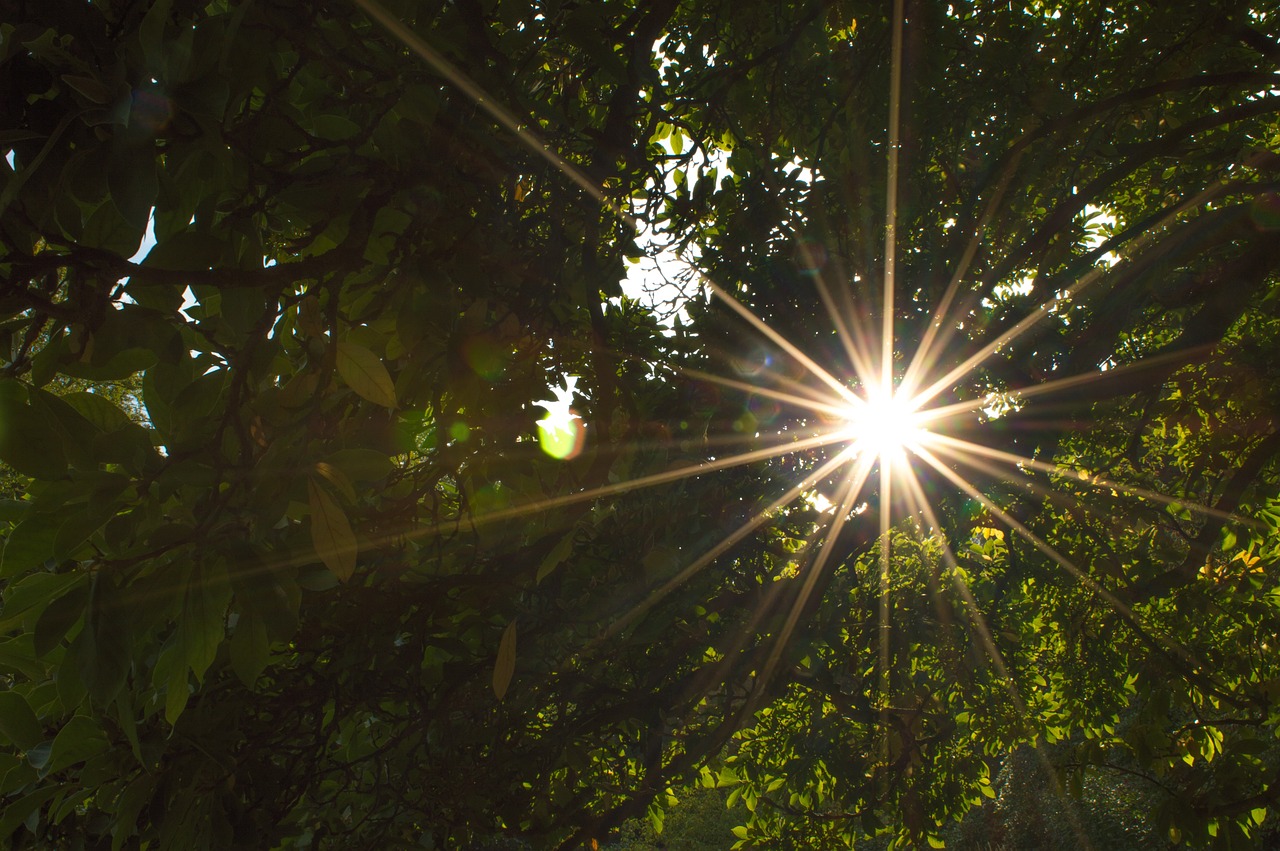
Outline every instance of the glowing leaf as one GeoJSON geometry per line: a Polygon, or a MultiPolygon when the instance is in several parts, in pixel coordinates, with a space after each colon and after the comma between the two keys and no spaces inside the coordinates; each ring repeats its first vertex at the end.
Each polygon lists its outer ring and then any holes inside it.
{"type": "Polygon", "coordinates": [[[346,515],[338,505],[313,479],[308,482],[311,519],[311,528],[313,544],[320,559],[339,580],[345,582],[353,575],[356,566],[357,546],[356,539],[346,515]]]}
{"type": "Polygon", "coordinates": [[[360,396],[376,404],[389,408],[396,407],[396,400],[394,384],[385,366],[373,352],[362,346],[347,342],[340,342],[337,347],[337,369],[345,383],[360,396]]]}
{"type": "Polygon", "coordinates": [[[504,698],[510,684],[515,668],[517,632],[514,619],[506,628],[501,639],[493,674],[493,687],[496,697],[500,700],[504,698]]]}

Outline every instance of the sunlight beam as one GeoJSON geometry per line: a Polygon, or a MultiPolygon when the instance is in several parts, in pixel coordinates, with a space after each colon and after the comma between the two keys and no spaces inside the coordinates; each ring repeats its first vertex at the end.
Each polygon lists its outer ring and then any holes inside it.
{"type": "MultiPolygon", "coordinates": [[[[868,384],[875,373],[871,365],[873,354],[868,354],[850,329],[844,318],[846,311],[852,316],[854,308],[852,304],[836,305],[834,297],[820,269],[814,276],[815,286],[822,302],[837,331],[855,373],[863,384],[868,384]]],[[[803,257],[806,263],[812,263],[811,250],[806,243],[801,242],[803,257]]],[[[845,301],[849,302],[846,292],[845,301]]]]}
{"type": "Polygon", "coordinates": [[[753,698],[758,700],[770,681],[802,613],[831,554],[833,544],[850,516],[855,502],[871,472],[874,462],[864,456],[847,471],[844,490],[821,547],[816,556],[807,569],[802,586],[783,626],[771,649],[753,692],[753,698]]]}
{"type": "Polygon", "coordinates": [[[599,640],[605,641],[616,636],[669,594],[764,524],[782,507],[794,501],[818,482],[852,459],[854,452],[853,448],[846,448],[812,472],[785,493],[767,505],[705,553],[649,595],[625,615],[609,626],[599,640]]]}
{"type": "MultiPolygon", "coordinates": [[[[1163,235],[1162,230],[1179,215],[1213,199],[1230,184],[1224,176],[1188,200],[1172,206],[1151,224],[1150,229],[1134,238],[1133,242],[1122,251],[1116,264],[1109,266],[1096,266],[1052,298],[1044,302],[1027,316],[993,340],[914,397],[922,406],[946,390],[953,382],[970,371],[1042,320],[1051,315],[1058,306],[1073,299],[1075,295],[1101,278],[1133,260],[1147,245],[1163,235]]],[[[1248,163],[1258,162],[1256,155],[1248,163]]]]}
{"type": "Polygon", "coordinates": [[[955,324],[946,322],[946,317],[981,243],[981,237],[993,217],[1014,176],[1016,163],[1021,157],[1020,151],[1003,175],[976,225],[942,298],[935,309],[918,347],[903,375],[901,390],[908,395],[914,394],[921,371],[927,368],[933,353],[934,344],[943,348],[957,330],[955,324]]]}
{"type": "Polygon", "coordinates": [[[881,386],[887,390],[893,386],[894,323],[895,319],[896,233],[898,198],[902,81],[904,10],[904,0],[895,0],[893,10],[891,69],[888,128],[884,264],[881,386]]]}
{"type": "Polygon", "coordinates": [[[1187,500],[1172,498],[1144,488],[1129,485],[1099,476],[1089,475],[1081,478],[1080,471],[999,450],[969,441],[941,434],[931,434],[931,444],[935,449],[964,462],[964,454],[973,454],[1019,466],[1029,467],[1038,471],[1053,475],[1060,475],[1074,481],[1094,488],[1121,491],[1168,506],[1182,507],[1200,514],[1247,525],[1256,524],[1257,521],[1187,500]]]}
{"type": "Polygon", "coordinates": [[[849,407],[848,403],[822,401],[779,391],[748,382],[723,377],[692,368],[674,365],[674,369],[681,374],[696,379],[784,402],[810,411],[816,414],[825,414],[833,417],[844,418],[848,417],[849,407]]]}
{"type": "MultiPolygon", "coordinates": [[[[1027,387],[1000,391],[1021,399],[1044,395],[1084,386],[1115,381],[1130,373],[1182,364],[1209,350],[1209,346],[1197,346],[1146,358],[1117,366],[1104,371],[1096,369],[1083,373],[1049,380],[1027,387]]],[[[980,411],[990,404],[989,395],[922,411],[921,417],[929,423],[966,413],[980,411]]]]}
{"type": "Polygon", "coordinates": [[[972,485],[944,464],[927,449],[921,448],[916,453],[957,487],[984,506],[991,514],[1030,543],[1036,549],[1075,578],[1090,591],[1110,605],[1127,622],[1134,631],[1155,649],[1166,654],[1172,653],[1197,670],[1203,666],[1187,649],[1172,641],[1148,632],[1132,609],[1106,588],[1060,554],[1033,532],[994,503],[972,485]]]}
{"type": "Polygon", "coordinates": [[[863,400],[856,396],[850,389],[840,382],[792,343],[772,328],[749,309],[703,273],[698,272],[701,278],[712,292],[750,324],[776,344],[807,369],[810,373],[836,391],[837,395],[848,403],[855,406],[863,404],[863,400]]]}
{"type": "Polygon", "coordinates": [[[601,188],[579,168],[562,157],[504,106],[375,0],[351,0],[372,19],[400,41],[435,71],[491,116],[498,124],[512,133],[531,151],[541,157],[585,191],[634,232],[638,232],[638,227],[633,217],[620,206],[605,196],[601,188]]]}

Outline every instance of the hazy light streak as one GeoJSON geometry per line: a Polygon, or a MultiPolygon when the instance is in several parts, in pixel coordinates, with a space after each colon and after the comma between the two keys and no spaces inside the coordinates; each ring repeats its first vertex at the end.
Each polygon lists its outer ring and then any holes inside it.
{"type": "Polygon", "coordinates": [[[606,197],[600,188],[581,170],[554,151],[511,112],[416,34],[375,0],[352,0],[370,17],[403,43],[442,77],[452,84],[503,127],[512,133],[528,148],[560,171],[634,231],[638,230],[634,218],[620,206],[606,197]]]}
{"type": "MultiPolygon", "coordinates": [[[[434,537],[446,529],[454,529],[468,523],[472,528],[514,518],[654,486],[806,450],[826,446],[847,439],[836,431],[707,462],[692,464],[667,471],[571,494],[536,501],[483,514],[460,517],[450,521],[366,538],[367,543],[375,547],[434,537]]],[[[263,564],[262,571],[268,571],[288,566],[299,566],[315,563],[318,559],[311,553],[300,553],[294,556],[263,564]]]]}
{"type": "Polygon", "coordinates": [[[934,345],[944,346],[956,330],[954,324],[943,322],[981,243],[982,234],[993,217],[1014,176],[1016,163],[1022,158],[1020,151],[1007,168],[975,227],[945,292],[934,311],[913,357],[904,373],[900,390],[910,397],[915,391],[918,373],[928,365],[934,345]]]}
{"type": "Polygon", "coordinates": [[[771,650],[754,691],[754,696],[758,697],[771,679],[778,662],[788,643],[803,610],[831,553],[832,545],[847,521],[855,501],[866,481],[874,464],[874,459],[864,455],[849,470],[845,478],[846,487],[819,551],[807,570],[802,587],[771,650]]]}
{"type": "Polygon", "coordinates": [[[885,232],[885,273],[883,291],[883,310],[881,387],[889,392],[893,385],[894,327],[896,256],[896,225],[898,198],[903,44],[904,0],[895,0],[892,37],[891,74],[889,98],[885,232]]]}
{"type": "Polygon", "coordinates": [[[679,573],[650,594],[625,615],[609,626],[599,640],[604,641],[617,635],[664,598],[769,520],[777,510],[792,502],[821,479],[829,475],[852,458],[854,451],[851,447],[845,449],[810,473],[803,480],[766,506],[679,573]]]}
{"type": "MultiPolygon", "coordinates": [[[[1157,237],[1165,226],[1183,212],[1211,200],[1230,184],[1221,178],[1217,184],[1207,187],[1195,196],[1180,204],[1175,205],[1154,221],[1149,229],[1135,238],[1123,251],[1114,265],[1096,266],[1056,296],[1043,303],[1034,311],[989,343],[913,398],[922,406],[942,392],[953,382],[1008,344],[1044,318],[1051,315],[1057,306],[1072,299],[1078,292],[1131,259],[1157,237]]],[[[1258,157],[1247,160],[1246,165],[1256,162],[1258,157]]]]}
{"type": "MultiPolygon", "coordinates": [[[[989,626],[961,573],[961,569],[945,536],[940,536],[944,564],[949,568],[953,586],[964,602],[966,612],[1003,685],[1019,715],[1030,722],[1032,717],[1026,703],[1022,697],[1004,659],[995,642],[989,626]]],[[[906,486],[912,495],[911,500],[920,510],[931,528],[942,529],[912,469],[905,476],[906,486]]],[[[1039,762],[1053,780],[1053,789],[1061,801],[1069,801],[1048,757],[1044,752],[1042,740],[1037,736],[1033,748],[1039,762]]],[[[1079,848],[1089,848],[1088,836],[1079,821],[1068,809],[1072,828],[1080,842],[1079,848]]]]}
{"type": "MultiPolygon", "coordinates": [[[[806,439],[759,449],[720,459],[688,465],[671,470],[571,494],[473,516],[470,521],[477,526],[541,511],[547,511],[573,504],[693,477],[809,449],[816,448],[838,442],[843,438],[839,433],[818,435],[806,439]]],[[[413,537],[434,534],[435,528],[409,534],[413,537]]]]}
{"type": "Polygon", "coordinates": [[[738,314],[809,370],[816,377],[832,388],[842,399],[855,406],[863,404],[862,400],[792,343],[773,329],[744,305],[704,274],[699,272],[703,280],[711,290],[738,314]]]}
{"type": "MultiPolygon", "coordinates": [[[[959,573],[960,568],[948,541],[940,535],[944,563],[951,570],[952,583],[962,598],[970,619],[978,633],[982,643],[1015,702],[1023,714],[1027,714],[1026,708],[1009,673],[1003,657],[995,643],[987,623],[967,584],[959,573]]],[[[917,507],[930,528],[940,530],[941,526],[913,470],[909,469],[903,477],[910,501],[917,507]]]]}
{"type": "MultiPolygon", "coordinates": [[[[862,348],[844,320],[845,309],[852,313],[852,305],[841,306],[836,303],[820,272],[814,275],[815,284],[821,299],[835,327],[856,374],[866,383],[865,378],[874,374],[868,355],[862,348]]],[[[811,256],[811,249],[802,243],[802,253],[806,258],[811,256]]]]}
{"type": "Polygon", "coordinates": [[[1024,525],[995,504],[972,485],[945,465],[926,449],[919,448],[917,454],[960,489],[979,502],[994,516],[1029,542],[1040,552],[1065,570],[1087,588],[1106,602],[1131,625],[1139,635],[1164,649],[1172,652],[1196,668],[1200,667],[1200,662],[1179,644],[1152,634],[1145,629],[1132,609],[1107,589],[1060,554],[1024,525]]]}
{"type": "MultiPolygon", "coordinates": [[[[1130,372],[1139,372],[1165,364],[1188,360],[1198,352],[1208,350],[1209,346],[1200,346],[1151,357],[1114,367],[1105,371],[1091,371],[1086,373],[1054,379],[1028,387],[1001,391],[1020,399],[1037,396],[1102,382],[1108,382],[1130,372]]],[[[923,421],[931,422],[965,413],[984,409],[991,402],[987,396],[924,410],[920,415],[923,421]]]]}
{"type": "Polygon", "coordinates": [[[931,445],[948,455],[963,461],[965,454],[974,454],[1016,465],[1026,466],[1049,474],[1058,474],[1094,488],[1121,491],[1166,505],[1184,507],[1197,513],[1247,524],[1256,522],[1246,518],[1186,500],[1169,497],[1156,492],[1093,475],[1081,477],[1079,471],[1059,465],[1051,464],[942,434],[931,434],[931,445]]]}
{"type": "Polygon", "coordinates": [[[719,376],[696,369],[676,365],[675,369],[682,374],[701,380],[784,402],[807,409],[818,414],[825,414],[841,418],[847,417],[849,406],[845,404],[836,404],[778,391],[748,382],[719,376]]]}
{"type": "Polygon", "coordinates": [[[889,729],[887,714],[891,705],[892,681],[890,666],[890,566],[891,560],[890,519],[892,504],[892,453],[884,453],[880,459],[879,538],[879,587],[880,591],[879,610],[879,684],[882,701],[881,720],[884,731],[881,757],[887,765],[889,750],[889,729]]]}

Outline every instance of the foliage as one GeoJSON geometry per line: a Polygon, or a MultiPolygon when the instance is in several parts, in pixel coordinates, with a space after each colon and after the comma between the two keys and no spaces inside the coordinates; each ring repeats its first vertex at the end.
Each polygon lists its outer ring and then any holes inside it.
{"type": "MultiPolygon", "coordinates": [[[[782,3],[473,0],[389,1],[390,32],[360,4],[259,0],[9,0],[0,19],[0,241],[0,457],[7,470],[0,626],[0,834],[18,847],[456,847],[520,836],[569,848],[599,840],[685,782],[718,787],[746,809],[740,846],[842,848],[870,832],[901,847],[941,843],[942,828],[993,796],[1002,760],[1031,745],[1048,749],[1067,794],[1101,765],[1150,779],[1154,828],[1183,843],[1241,848],[1275,819],[1280,693],[1280,510],[1277,41],[1280,12],[1268,4],[908,3],[898,225],[897,372],[926,339],[953,274],[961,283],[934,351],[941,372],[987,345],[991,355],[942,382],[939,403],[1003,399],[988,417],[954,417],[946,431],[1050,466],[1054,473],[943,460],[1005,514],[922,469],[937,527],[894,513],[889,596],[881,597],[878,489],[814,562],[825,514],[797,500],[695,572],[687,568],[822,462],[805,450],[710,473],[708,461],[824,427],[810,411],[749,390],[769,379],[813,395],[802,368],[721,300],[692,299],[670,329],[620,290],[628,259],[672,249],[814,358],[849,375],[833,316],[863,339],[880,302],[892,26],[886,4],[847,0],[782,3]],[[542,453],[536,401],[558,392],[575,375],[583,447],[542,453]],[[518,117],[502,127],[486,112],[496,104],[518,117]],[[156,246],[131,263],[150,225],[156,246]]],[[[834,494],[838,471],[813,486],[834,494]]]]}

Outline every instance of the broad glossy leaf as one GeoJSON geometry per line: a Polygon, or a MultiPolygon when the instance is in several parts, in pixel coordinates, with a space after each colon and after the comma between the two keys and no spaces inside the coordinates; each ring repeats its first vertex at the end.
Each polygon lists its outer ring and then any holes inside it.
{"type": "Polygon", "coordinates": [[[324,479],[339,493],[347,500],[348,504],[354,504],[357,500],[357,496],[351,481],[341,469],[326,462],[317,462],[314,466],[315,472],[324,479]]]}
{"type": "Polygon", "coordinates": [[[500,643],[493,671],[492,684],[495,695],[499,700],[504,699],[515,671],[517,632],[516,622],[512,620],[504,630],[500,643]]]}
{"type": "Polygon", "coordinates": [[[350,579],[355,571],[357,555],[357,542],[349,521],[339,506],[313,478],[308,483],[310,511],[310,524],[313,544],[320,559],[338,579],[344,582],[350,579]]]}
{"type": "Polygon", "coordinates": [[[44,740],[43,728],[25,697],[13,690],[0,691],[0,735],[20,749],[29,750],[44,740]]]}
{"type": "Polygon", "coordinates": [[[0,460],[22,473],[36,478],[51,479],[65,474],[67,463],[66,454],[61,437],[49,415],[28,403],[28,389],[18,382],[6,379],[0,382],[0,460]]]}
{"type": "Polygon", "coordinates": [[[44,656],[59,644],[70,629],[82,616],[88,600],[88,587],[87,583],[78,585],[52,602],[44,608],[34,626],[34,650],[37,658],[44,656]]]}
{"type": "Polygon", "coordinates": [[[24,577],[4,590],[3,597],[3,611],[0,615],[0,627],[8,627],[31,609],[39,609],[68,591],[73,586],[84,583],[87,578],[83,573],[63,573],[59,574],[40,572],[24,577]]]}
{"type": "Polygon", "coordinates": [[[344,341],[337,344],[337,368],[345,383],[359,395],[370,401],[388,408],[395,408],[397,403],[394,384],[384,364],[372,351],[360,345],[344,341]]]}
{"type": "Polygon", "coordinates": [[[252,688],[269,661],[270,647],[266,626],[252,607],[246,606],[240,612],[235,630],[229,641],[230,664],[237,676],[245,686],[252,688]]]}
{"type": "Polygon", "coordinates": [[[108,740],[100,727],[93,719],[83,715],[75,715],[67,722],[54,738],[52,750],[47,770],[51,774],[85,761],[106,751],[110,746],[108,740]]]}

